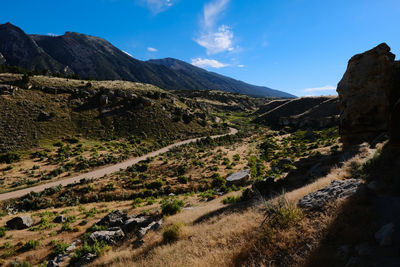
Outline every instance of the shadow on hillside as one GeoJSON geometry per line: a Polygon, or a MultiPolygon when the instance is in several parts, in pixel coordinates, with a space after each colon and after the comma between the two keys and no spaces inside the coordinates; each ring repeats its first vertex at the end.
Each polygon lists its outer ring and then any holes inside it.
{"type": "Polygon", "coordinates": [[[387,145],[382,150],[380,156],[371,160],[368,164],[364,166],[361,176],[367,182],[376,181],[377,185],[376,189],[372,190],[366,186],[362,186],[355,195],[347,199],[340,208],[340,210],[336,215],[334,221],[329,225],[323,238],[319,243],[319,246],[310,253],[305,266],[400,266],[400,259],[399,255],[400,247],[400,216],[399,212],[400,202],[400,150],[387,145]],[[389,223],[395,223],[395,231],[392,236],[394,242],[392,247],[381,247],[375,239],[374,235],[382,226],[389,223]],[[360,249],[363,245],[365,249],[360,249]]]}
{"type": "MultiPolygon", "coordinates": [[[[314,156],[308,158],[304,158],[294,163],[296,170],[289,173],[286,177],[275,182],[268,182],[270,181],[256,183],[256,188],[265,200],[269,200],[278,196],[283,192],[288,192],[304,186],[327,175],[334,168],[339,167],[350,158],[359,153],[359,149],[355,149],[353,150],[339,153],[314,156]]],[[[217,216],[227,213],[241,212],[253,204],[260,201],[256,200],[241,202],[223,207],[217,210],[211,212],[200,217],[194,221],[194,224],[198,224],[217,216]]]]}
{"type": "Polygon", "coordinates": [[[194,221],[193,224],[197,224],[202,223],[212,218],[220,215],[225,214],[240,212],[244,211],[250,207],[253,201],[249,200],[250,201],[246,201],[228,205],[214,211],[213,211],[201,216],[194,221]]]}

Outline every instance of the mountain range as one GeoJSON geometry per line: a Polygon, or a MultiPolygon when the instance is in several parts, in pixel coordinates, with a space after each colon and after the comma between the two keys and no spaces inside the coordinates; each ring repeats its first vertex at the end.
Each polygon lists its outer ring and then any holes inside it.
{"type": "Polygon", "coordinates": [[[114,46],[109,42],[101,38],[73,32],[67,32],[63,35],[57,36],[27,34],[20,28],[10,23],[0,24],[0,64],[6,64],[20,67],[30,70],[47,70],[52,73],[71,74],[77,74],[83,78],[93,78],[103,80],[125,80],[152,84],[164,89],[173,90],[218,90],[248,95],[252,96],[293,98],[293,95],[266,87],[253,85],[202,69],[180,60],[171,58],[143,61],[136,59],[114,46]]]}

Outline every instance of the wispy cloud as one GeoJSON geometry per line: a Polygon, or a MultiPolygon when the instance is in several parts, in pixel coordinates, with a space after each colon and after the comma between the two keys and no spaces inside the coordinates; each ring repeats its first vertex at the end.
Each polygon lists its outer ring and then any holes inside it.
{"type": "Polygon", "coordinates": [[[310,92],[323,91],[327,91],[336,90],[336,87],[330,85],[326,85],[326,86],[314,88],[308,88],[304,89],[304,92],[310,92]]]}
{"type": "Polygon", "coordinates": [[[195,58],[193,60],[192,58],[191,64],[198,67],[205,68],[209,67],[213,68],[217,68],[217,69],[229,66],[229,64],[225,64],[213,59],[195,58]]]}
{"type": "Polygon", "coordinates": [[[238,65],[237,66],[237,67],[242,68],[246,67],[244,66],[246,65],[240,64],[238,65]]]}
{"type": "Polygon", "coordinates": [[[152,47],[148,47],[147,50],[150,52],[158,52],[158,49],[152,47]]]}
{"type": "Polygon", "coordinates": [[[194,40],[198,43],[198,44],[206,49],[208,55],[213,54],[234,50],[234,46],[233,42],[234,34],[230,26],[224,25],[217,26],[217,21],[221,14],[226,8],[230,0],[214,0],[204,6],[203,13],[203,17],[200,23],[201,25],[200,36],[194,40]]]}
{"type": "Polygon", "coordinates": [[[176,1],[177,0],[136,0],[138,4],[145,5],[152,13],[156,14],[160,13],[166,10],[170,7],[173,6],[176,1]]]}

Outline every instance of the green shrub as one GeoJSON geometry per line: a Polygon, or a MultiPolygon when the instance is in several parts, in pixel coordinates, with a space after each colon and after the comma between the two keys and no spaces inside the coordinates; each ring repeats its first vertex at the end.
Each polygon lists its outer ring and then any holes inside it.
{"type": "Polygon", "coordinates": [[[162,235],[163,235],[163,241],[167,243],[173,242],[178,240],[181,236],[183,231],[182,230],[183,224],[181,223],[175,223],[173,224],[168,226],[164,228],[162,235]]]}
{"type": "Polygon", "coordinates": [[[188,180],[188,178],[184,176],[180,175],[182,176],[178,176],[178,182],[183,184],[187,184],[188,180]]]}
{"type": "Polygon", "coordinates": [[[154,181],[150,183],[146,183],[146,185],[145,185],[147,189],[160,189],[163,185],[163,181],[161,180],[157,180],[155,181],[154,181]]]}
{"type": "Polygon", "coordinates": [[[2,226],[0,228],[0,237],[4,237],[6,234],[6,227],[2,226]]]}
{"type": "Polygon", "coordinates": [[[177,171],[177,175],[179,176],[184,175],[187,171],[188,169],[187,164],[183,164],[183,165],[178,166],[177,171]]]}
{"type": "Polygon", "coordinates": [[[23,252],[36,249],[39,245],[40,247],[40,242],[37,240],[31,240],[27,241],[21,248],[21,252],[22,250],[23,252]]]}
{"type": "Polygon", "coordinates": [[[212,176],[213,181],[212,182],[212,186],[215,187],[220,187],[224,185],[225,185],[226,182],[224,178],[223,179],[219,173],[214,173],[212,176]]]}
{"type": "Polygon", "coordinates": [[[87,242],[83,242],[85,243],[75,251],[71,258],[71,263],[75,263],[85,255],[90,253],[95,255],[98,256],[105,252],[106,250],[110,249],[110,246],[106,245],[103,241],[99,242],[95,240],[94,244],[90,245],[87,244],[87,242]]]}
{"type": "Polygon", "coordinates": [[[240,155],[239,154],[235,154],[233,157],[234,162],[235,161],[239,161],[240,159],[240,155]]]}
{"type": "Polygon", "coordinates": [[[67,243],[60,242],[56,242],[55,246],[54,244],[53,253],[54,255],[63,254],[69,246],[69,244],[67,243]]]}
{"type": "Polygon", "coordinates": [[[286,199],[284,195],[278,199],[277,203],[272,204],[265,202],[266,210],[266,217],[265,221],[268,227],[272,229],[284,229],[289,227],[293,225],[302,218],[302,213],[301,209],[296,206],[295,204],[291,203],[286,199]]]}
{"type": "Polygon", "coordinates": [[[225,198],[222,201],[223,204],[233,204],[241,201],[241,196],[229,196],[225,198]]]}
{"type": "Polygon", "coordinates": [[[177,213],[181,211],[181,209],[184,205],[184,203],[182,200],[174,199],[164,199],[161,203],[162,214],[165,215],[172,215],[177,213]]]}
{"type": "Polygon", "coordinates": [[[21,156],[19,154],[12,152],[7,152],[9,153],[0,154],[0,163],[3,163],[10,164],[14,162],[17,162],[21,160],[21,156]]]}

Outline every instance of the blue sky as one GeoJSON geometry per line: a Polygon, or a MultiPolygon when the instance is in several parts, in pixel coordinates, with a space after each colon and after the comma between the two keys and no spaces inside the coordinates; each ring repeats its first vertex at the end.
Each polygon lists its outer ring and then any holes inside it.
{"type": "Polygon", "coordinates": [[[262,85],[299,95],[318,95],[335,94],[335,87],[345,71],[348,59],[355,54],[369,49],[383,42],[388,43],[394,53],[400,56],[400,0],[394,0],[258,0],[84,0],[55,1],[51,0],[1,0],[1,23],[10,22],[20,27],[27,33],[52,34],[62,34],[66,31],[73,31],[98,36],[106,39],[122,50],[127,52],[136,58],[144,60],[155,58],[174,57],[219,73],[257,85],[262,85]]]}

